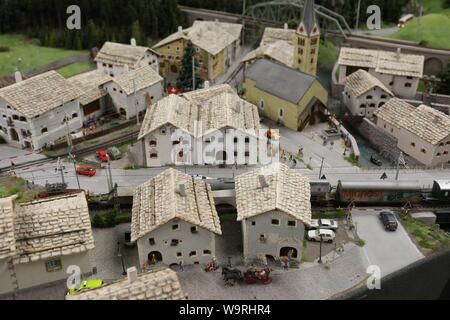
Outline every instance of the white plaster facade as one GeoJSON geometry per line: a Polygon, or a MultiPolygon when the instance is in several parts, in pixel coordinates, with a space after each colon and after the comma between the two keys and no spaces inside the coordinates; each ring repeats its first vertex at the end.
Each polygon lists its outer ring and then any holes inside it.
{"type": "Polygon", "coordinates": [[[178,264],[182,261],[184,265],[201,264],[206,264],[211,261],[212,257],[215,256],[215,233],[180,219],[173,219],[137,240],[140,264],[143,265],[147,264],[154,254],[158,261],[167,265],[178,264]],[[178,245],[170,245],[176,243],[178,245]]]}
{"type": "Polygon", "coordinates": [[[343,93],[343,102],[348,108],[352,115],[359,116],[372,117],[374,112],[381,106],[385,104],[391,97],[389,93],[385,91],[378,87],[376,87],[363,94],[359,96],[354,96],[345,86],[343,93]]]}
{"type": "Polygon", "coordinates": [[[20,147],[27,148],[31,147],[35,150],[38,150],[60,138],[67,136],[67,126],[65,120],[67,117],[70,119],[68,123],[70,132],[77,131],[82,127],[82,121],[83,117],[78,100],[76,99],[64,104],[59,107],[37,116],[31,119],[26,118],[23,114],[13,109],[0,97],[0,134],[7,142],[20,147]]]}
{"type": "Polygon", "coordinates": [[[303,223],[299,220],[278,210],[268,212],[242,220],[243,248],[245,264],[249,264],[263,256],[279,260],[280,256],[287,256],[289,250],[294,249],[294,254],[291,259],[299,262],[301,259],[301,255],[304,237],[305,228],[303,223]]]}

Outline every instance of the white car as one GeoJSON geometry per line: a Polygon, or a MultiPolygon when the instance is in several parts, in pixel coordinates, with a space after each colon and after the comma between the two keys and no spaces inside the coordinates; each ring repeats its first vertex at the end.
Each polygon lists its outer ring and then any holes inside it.
{"type": "Polygon", "coordinates": [[[338,228],[338,224],[336,220],[326,219],[312,219],[311,222],[311,229],[315,229],[319,228],[324,229],[336,230],[338,228]]]}
{"type": "Polygon", "coordinates": [[[321,237],[323,242],[332,242],[335,238],[335,234],[332,230],[326,229],[315,229],[317,230],[312,230],[308,231],[307,236],[308,240],[313,241],[321,241],[321,237]]]}

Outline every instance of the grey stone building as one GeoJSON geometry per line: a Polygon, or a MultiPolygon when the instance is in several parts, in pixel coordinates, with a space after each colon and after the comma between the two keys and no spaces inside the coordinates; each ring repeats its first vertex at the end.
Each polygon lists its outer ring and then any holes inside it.
{"type": "Polygon", "coordinates": [[[215,206],[210,186],[204,182],[174,169],[168,169],[135,189],[133,200],[131,236],[131,240],[137,242],[140,263],[143,270],[149,266],[159,263],[167,265],[178,264],[182,261],[184,265],[193,264],[204,264],[210,262],[215,254],[215,235],[221,235],[220,221],[215,206]]]}
{"type": "Polygon", "coordinates": [[[310,187],[308,178],[303,176],[281,163],[275,163],[241,175],[235,178],[236,192],[236,199],[238,215],[237,220],[242,222],[244,260],[247,265],[264,256],[269,259],[277,260],[282,256],[288,256],[290,252],[293,260],[300,261],[305,229],[305,225],[310,225],[311,219],[310,187]]]}

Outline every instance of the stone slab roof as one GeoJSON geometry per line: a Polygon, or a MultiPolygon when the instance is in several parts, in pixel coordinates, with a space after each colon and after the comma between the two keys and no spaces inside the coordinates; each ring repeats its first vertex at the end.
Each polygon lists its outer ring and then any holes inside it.
{"type": "Polygon", "coordinates": [[[58,107],[65,103],[77,98],[83,93],[79,89],[68,81],[58,73],[54,71],[49,71],[20,82],[0,89],[0,98],[2,98],[13,108],[28,118],[33,118],[36,116],[41,115],[58,107]]]}
{"type": "Polygon", "coordinates": [[[240,221],[268,212],[279,210],[289,215],[307,225],[311,224],[311,213],[310,188],[309,179],[284,165],[280,163],[275,163],[268,166],[237,176],[235,180],[236,192],[236,199],[238,215],[237,221],[240,221]],[[260,176],[263,176],[267,186],[263,187],[260,180],[260,176]]]}
{"type": "Polygon", "coordinates": [[[426,105],[421,105],[412,112],[410,113],[400,121],[400,126],[435,146],[450,136],[450,116],[447,115],[426,105]]]}
{"type": "Polygon", "coordinates": [[[248,68],[245,77],[256,81],[256,88],[266,92],[294,104],[298,104],[313,84],[318,78],[282,64],[265,59],[259,59],[248,68]]]}
{"type": "Polygon", "coordinates": [[[421,55],[415,55],[377,50],[361,49],[342,47],[340,53],[338,63],[340,65],[353,66],[358,67],[375,69],[376,72],[386,74],[416,77],[421,78],[423,75],[424,63],[425,57],[421,55]]]}
{"type": "Polygon", "coordinates": [[[98,53],[94,60],[94,61],[104,63],[120,65],[127,65],[130,67],[135,67],[138,62],[143,58],[148,51],[158,55],[160,55],[147,47],[139,46],[134,46],[130,44],[125,44],[110,42],[105,42],[101,49],[98,53]]]}
{"type": "Polygon", "coordinates": [[[67,79],[70,83],[79,88],[82,92],[82,94],[79,98],[80,104],[86,105],[103,97],[107,95],[107,93],[102,87],[102,85],[112,80],[112,77],[100,70],[94,70],[76,75],[67,79]]]}
{"type": "Polygon", "coordinates": [[[374,112],[375,116],[400,129],[400,121],[406,117],[417,108],[409,104],[403,100],[396,98],[392,98],[374,112]]]}
{"type": "Polygon", "coordinates": [[[393,97],[395,95],[379,80],[373,76],[369,73],[365,71],[360,69],[345,78],[344,83],[346,88],[350,91],[351,95],[355,97],[359,97],[363,95],[373,88],[378,87],[388,94],[393,97]]]}
{"type": "Polygon", "coordinates": [[[65,300],[183,300],[188,297],[183,291],[179,282],[176,272],[167,268],[162,268],[142,273],[138,275],[136,280],[130,283],[127,278],[89,290],[83,291],[77,294],[67,295],[65,300]]]}
{"type": "Polygon", "coordinates": [[[225,84],[178,95],[170,95],[160,100],[149,108],[146,113],[139,136],[139,140],[167,123],[185,131],[195,137],[200,137],[209,132],[227,127],[243,130],[254,130],[256,131],[260,129],[259,116],[257,107],[250,103],[240,98],[229,85],[225,84]],[[196,122],[199,126],[195,127],[196,122]]]}
{"type": "Polygon", "coordinates": [[[133,93],[135,89],[138,91],[145,88],[149,87],[164,80],[151,66],[144,66],[144,67],[137,69],[129,71],[111,79],[114,82],[120,86],[127,95],[129,95],[133,93]],[[135,84],[136,88],[133,88],[135,84]]]}
{"type": "Polygon", "coordinates": [[[14,201],[17,196],[13,196],[6,198],[0,198],[0,260],[11,256],[12,253],[16,250],[14,232],[14,201]]]}
{"type": "Polygon", "coordinates": [[[16,249],[13,255],[13,264],[25,263],[56,257],[80,253],[94,248],[94,240],[91,227],[88,207],[85,194],[81,193],[60,196],[24,203],[16,204],[14,219],[14,233],[16,245],[16,249]]]}
{"type": "Polygon", "coordinates": [[[136,188],[134,193],[132,215],[131,238],[134,241],[163,225],[174,219],[180,219],[220,235],[221,233],[220,221],[215,206],[211,188],[208,184],[201,180],[195,179],[191,176],[174,169],[170,168],[136,188]],[[181,191],[180,184],[184,186],[185,194],[181,191]]]}
{"type": "Polygon", "coordinates": [[[197,47],[198,47],[213,55],[217,55],[228,46],[240,38],[243,25],[239,24],[227,23],[215,21],[198,21],[197,19],[191,27],[181,31],[179,31],[167,37],[154,46],[155,49],[181,39],[189,40],[197,47]]]}

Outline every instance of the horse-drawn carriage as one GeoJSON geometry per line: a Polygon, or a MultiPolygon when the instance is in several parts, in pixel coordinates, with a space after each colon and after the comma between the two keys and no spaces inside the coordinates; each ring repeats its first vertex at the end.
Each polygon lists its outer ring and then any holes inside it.
{"type": "Polygon", "coordinates": [[[248,284],[252,284],[257,282],[261,282],[263,284],[269,284],[272,282],[272,278],[269,273],[274,270],[270,268],[266,268],[259,270],[251,267],[247,271],[243,273],[237,268],[233,269],[232,268],[222,267],[222,275],[226,285],[230,285],[232,286],[237,282],[243,281],[248,284]]]}

